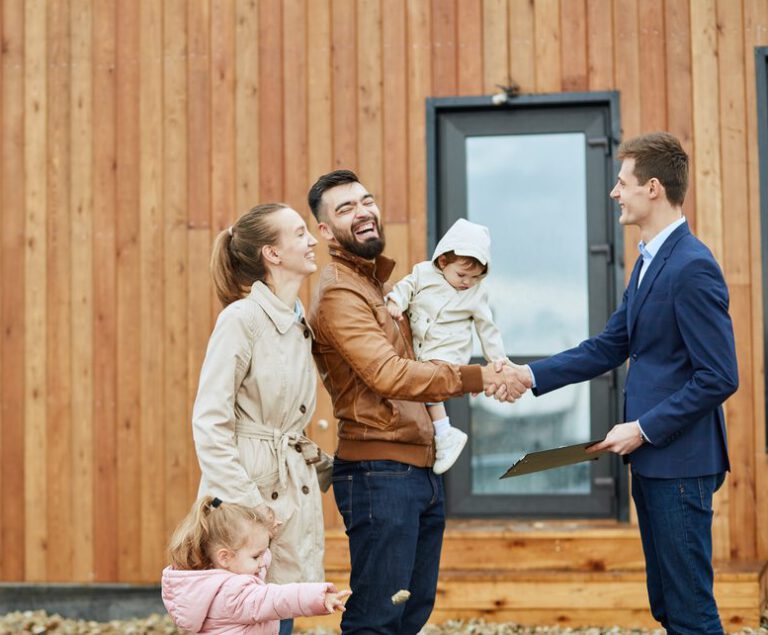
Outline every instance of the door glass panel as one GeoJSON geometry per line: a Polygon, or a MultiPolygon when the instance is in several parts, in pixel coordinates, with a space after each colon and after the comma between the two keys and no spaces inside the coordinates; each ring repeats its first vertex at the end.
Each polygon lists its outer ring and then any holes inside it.
{"type": "MultiPolygon", "coordinates": [[[[466,138],[468,219],[489,227],[492,242],[490,274],[486,283],[495,320],[501,331],[507,352],[512,357],[538,358],[554,354],[588,337],[588,294],[585,135],[581,133],[474,136],[466,138]]],[[[590,384],[582,382],[535,399],[530,393],[514,404],[502,404],[482,396],[471,400],[472,492],[476,494],[585,494],[590,492],[589,463],[499,481],[499,476],[524,453],[584,441],[590,438],[590,384]]],[[[482,356],[480,346],[475,342],[475,356],[482,356]]]]}

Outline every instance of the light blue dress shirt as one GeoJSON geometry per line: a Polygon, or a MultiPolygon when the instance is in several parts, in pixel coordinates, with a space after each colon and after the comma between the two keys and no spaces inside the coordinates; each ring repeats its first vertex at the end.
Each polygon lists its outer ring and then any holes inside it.
{"type": "Polygon", "coordinates": [[[665,241],[678,227],[686,222],[685,216],[682,217],[670,224],[661,231],[651,240],[646,244],[641,240],[638,244],[638,249],[641,255],[643,262],[638,278],[638,287],[639,287],[653,259],[665,241]]]}

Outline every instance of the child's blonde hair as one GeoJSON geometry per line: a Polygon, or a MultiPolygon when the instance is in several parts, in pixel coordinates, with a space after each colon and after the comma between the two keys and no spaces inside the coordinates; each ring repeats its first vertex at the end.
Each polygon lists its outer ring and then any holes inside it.
{"type": "Polygon", "coordinates": [[[196,501],[190,511],[174,532],[171,538],[168,549],[169,562],[174,569],[183,570],[201,570],[214,568],[212,555],[216,548],[224,548],[235,551],[244,545],[250,532],[255,526],[261,526],[269,533],[269,524],[267,519],[253,508],[234,503],[225,503],[212,496],[204,496],[196,501]]]}

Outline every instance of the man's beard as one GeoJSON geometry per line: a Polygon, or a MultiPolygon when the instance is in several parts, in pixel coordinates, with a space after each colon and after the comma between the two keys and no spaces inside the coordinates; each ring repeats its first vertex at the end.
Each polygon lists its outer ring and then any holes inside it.
{"type": "Polygon", "coordinates": [[[378,236],[361,242],[356,239],[353,233],[344,233],[333,231],[334,236],[341,247],[345,250],[359,257],[370,260],[374,259],[384,251],[385,245],[385,237],[380,223],[376,220],[376,224],[378,236]]]}

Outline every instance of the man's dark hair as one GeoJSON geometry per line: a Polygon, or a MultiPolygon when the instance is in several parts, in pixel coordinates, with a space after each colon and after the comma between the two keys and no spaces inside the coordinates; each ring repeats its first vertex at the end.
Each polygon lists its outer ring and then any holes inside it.
{"type": "Polygon", "coordinates": [[[688,186],[689,158],[677,138],[668,132],[654,132],[631,139],[621,144],[618,151],[619,160],[630,158],[635,159],[634,174],[640,184],[644,185],[652,178],[657,178],[664,188],[669,202],[674,205],[682,206],[688,186]]]}
{"type": "Polygon", "coordinates": [[[325,191],[340,185],[351,183],[359,182],[357,175],[350,170],[336,170],[319,177],[309,190],[308,197],[308,203],[311,211],[317,221],[320,222],[320,211],[322,203],[322,197],[325,191]]]}

